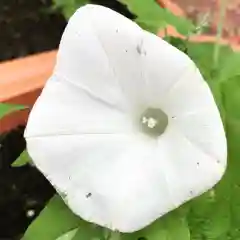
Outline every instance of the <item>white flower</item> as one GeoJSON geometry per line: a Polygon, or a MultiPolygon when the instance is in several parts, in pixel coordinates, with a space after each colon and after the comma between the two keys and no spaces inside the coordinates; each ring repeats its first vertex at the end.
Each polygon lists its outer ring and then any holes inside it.
{"type": "Polygon", "coordinates": [[[75,214],[90,222],[123,232],[133,232],[148,225],[158,218],[211,188],[220,180],[226,167],[226,141],[223,127],[218,110],[208,86],[189,57],[158,37],[143,30],[133,22],[119,14],[107,8],[95,5],[88,5],[79,9],[70,20],[61,40],[56,66],[41,95],[38,99],[30,115],[25,134],[29,153],[36,165],[59,192],[75,214]]]}

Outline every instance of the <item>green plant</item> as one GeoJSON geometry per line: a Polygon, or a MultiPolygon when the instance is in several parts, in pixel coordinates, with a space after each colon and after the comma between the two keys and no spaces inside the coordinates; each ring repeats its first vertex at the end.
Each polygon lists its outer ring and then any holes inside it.
{"type": "Polygon", "coordinates": [[[66,19],[67,19],[74,13],[76,9],[83,5],[88,3],[90,1],[88,0],[67,0],[69,1],[63,0],[51,0],[53,1],[52,10],[60,10],[66,19]]]}

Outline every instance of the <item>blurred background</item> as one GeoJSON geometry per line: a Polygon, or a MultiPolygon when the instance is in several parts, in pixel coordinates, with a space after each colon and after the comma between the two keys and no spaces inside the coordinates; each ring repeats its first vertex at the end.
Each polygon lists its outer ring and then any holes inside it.
{"type": "MultiPolygon", "coordinates": [[[[62,32],[66,24],[66,19],[64,16],[68,17],[69,13],[71,14],[72,10],[82,3],[87,2],[86,0],[1,0],[0,3],[0,61],[15,58],[42,51],[56,48],[58,44],[62,32]]],[[[200,21],[204,15],[208,14],[208,33],[212,35],[216,33],[218,19],[219,7],[221,0],[170,0],[174,3],[178,5],[186,16],[191,18],[196,23],[200,21]]],[[[240,32],[240,0],[227,0],[227,10],[223,34],[225,38],[229,38],[235,42],[239,42],[240,32]]],[[[105,5],[131,18],[131,16],[126,7],[121,4],[116,0],[93,0],[89,2],[105,5]]],[[[169,0],[164,0],[159,2],[165,3],[170,1],[169,0]]]]}
{"type": "MultiPolygon", "coordinates": [[[[0,0],[0,62],[14,59],[45,51],[52,50],[57,48],[68,18],[79,5],[88,2],[104,5],[117,11],[123,14],[129,18],[133,19],[136,17],[128,11],[127,7],[116,0],[93,0],[89,1],[85,0],[0,0]]],[[[54,194],[54,190],[40,173],[33,167],[29,165],[19,168],[12,168],[11,164],[21,153],[25,148],[25,142],[23,136],[24,126],[20,126],[8,132],[0,134],[0,240],[18,240],[31,222],[38,214],[45,204],[54,194]]],[[[207,18],[207,25],[205,30],[205,34],[212,36],[216,35],[219,12],[220,0],[157,0],[160,5],[166,7],[171,6],[171,10],[176,10],[175,14],[180,14],[189,18],[197,25],[203,18],[207,18]]],[[[227,8],[223,32],[223,37],[234,44],[240,44],[240,0],[227,0],[227,8]]]]}
{"type": "MultiPolygon", "coordinates": [[[[218,22],[219,12],[220,5],[222,1],[220,0],[171,0],[175,3],[185,12],[186,16],[192,19],[195,23],[199,21],[205,14],[209,14],[209,33],[215,36],[218,22]]],[[[232,41],[239,41],[240,33],[240,0],[227,0],[227,8],[223,33],[224,38],[231,38],[232,41]]]]}

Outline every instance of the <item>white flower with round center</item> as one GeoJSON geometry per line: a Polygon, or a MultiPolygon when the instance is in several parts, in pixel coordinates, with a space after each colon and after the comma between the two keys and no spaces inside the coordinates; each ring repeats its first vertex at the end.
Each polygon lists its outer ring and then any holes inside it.
{"type": "Polygon", "coordinates": [[[221,179],[226,167],[226,141],[221,118],[209,88],[194,63],[186,55],[158,37],[141,29],[138,25],[119,14],[107,8],[95,5],[86,5],[76,11],[70,20],[62,37],[54,71],[33,108],[29,118],[25,134],[28,152],[36,165],[59,192],[75,214],[90,222],[123,232],[132,232],[145,227],[163,215],[211,188],[221,179]]]}

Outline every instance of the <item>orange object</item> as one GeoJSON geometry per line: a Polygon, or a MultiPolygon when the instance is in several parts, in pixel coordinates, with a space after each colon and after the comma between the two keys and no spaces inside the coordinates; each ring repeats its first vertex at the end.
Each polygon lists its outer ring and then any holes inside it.
{"type": "Polygon", "coordinates": [[[165,0],[157,0],[157,1],[161,7],[169,9],[171,12],[178,16],[185,16],[185,14],[182,8],[180,8],[177,4],[172,2],[173,1],[165,0]]]}
{"type": "MultiPolygon", "coordinates": [[[[18,59],[0,63],[0,102],[4,103],[9,103],[25,105],[31,108],[39,95],[46,81],[52,73],[55,63],[56,51],[52,51],[48,52],[42,53],[18,59]]],[[[0,120],[0,133],[14,128],[19,125],[25,124],[29,113],[29,109],[27,110],[23,110],[12,113],[0,120]]]]}

